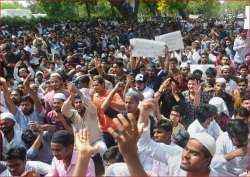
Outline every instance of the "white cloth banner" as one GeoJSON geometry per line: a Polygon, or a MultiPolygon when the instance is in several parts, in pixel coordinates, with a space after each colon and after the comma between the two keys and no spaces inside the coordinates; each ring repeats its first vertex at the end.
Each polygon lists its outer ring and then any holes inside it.
{"type": "Polygon", "coordinates": [[[190,66],[190,70],[192,74],[196,69],[197,71],[197,69],[202,71],[203,73],[202,78],[205,79],[206,79],[206,74],[205,73],[207,69],[211,67],[211,68],[215,68],[215,65],[211,64],[191,64],[190,66]]]}
{"type": "Polygon", "coordinates": [[[250,6],[246,6],[245,10],[245,14],[246,18],[244,22],[244,29],[249,29],[249,27],[250,23],[249,25],[250,17],[250,6]]]}
{"type": "Polygon", "coordinates": [[[161,41],[165,42],[167,46],[169,51],[173,51],[181,49],[184,49],[184,45],[182,36],[180,31],[176,31],[174,32],[168,33],[163,35],[157,36],[155,36],[155,40],[157,41],[161,41]]]}
{"type": "Polygon", "coordinates": [[[134,39],[130,39],[130,44],[132,47],[132,56],[135,57],[152,57],[165,56],[165,44],[164,42],[151,40],[136,38],[132,38],[134,39]]]}

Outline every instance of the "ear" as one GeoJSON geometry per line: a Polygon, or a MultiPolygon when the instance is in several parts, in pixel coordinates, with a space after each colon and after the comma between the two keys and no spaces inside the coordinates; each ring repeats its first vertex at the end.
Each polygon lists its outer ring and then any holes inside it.
{"type": "Polygon", "coordinates": [[[204,159],[205,166],[209,167],[212,160],[212,157],[211,157],[204,159]]]}

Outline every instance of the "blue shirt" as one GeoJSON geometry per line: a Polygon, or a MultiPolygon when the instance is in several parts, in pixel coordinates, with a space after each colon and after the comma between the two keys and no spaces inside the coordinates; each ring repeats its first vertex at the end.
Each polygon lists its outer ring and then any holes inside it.
{"type": "Polygon", "coordinates": [[[18,108],[17,111],[15,115],[15,117],[16,121],[22,130],[26,129],[27,127],[28,129],[28,125],[30,121],[36,122],[36,123],[40,124],[44,124],[44,116],[43,112],[41,112],[39,113],[34,110],[30,115],[25,115],[22,111],[21,112],[18,108]]]}

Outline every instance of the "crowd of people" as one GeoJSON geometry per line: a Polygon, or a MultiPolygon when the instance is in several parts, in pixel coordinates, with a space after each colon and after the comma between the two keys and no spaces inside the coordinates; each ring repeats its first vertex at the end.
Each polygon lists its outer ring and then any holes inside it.
{"type": "Polygon", "coordinates": [[[248,160],[248,131],[250,104],[250,53],[247,33],[234,18],[224,20],[212,19],[166,20],[154,20],[142,22],[110,21],[99,20],[91,22],[86,21],[78,23],[70,22],[51,24],[39,24],[34,27],[26,27],[12,28],[4,25],[1,32],[0,84],[0,176],[161,176],[234,176],[247,175],[249,169],[248,160]],[[133,38],[154,39],[155,36],[181,30],[185,48],[170,52],[166,46],[165,55],[154,58],[142,57],[133,57],[130,52],[134,49],[128,41],[133,38]],[[195,64],[209,66],[206,70],[196,69],[191,72],[191,67],[195,64]]]}

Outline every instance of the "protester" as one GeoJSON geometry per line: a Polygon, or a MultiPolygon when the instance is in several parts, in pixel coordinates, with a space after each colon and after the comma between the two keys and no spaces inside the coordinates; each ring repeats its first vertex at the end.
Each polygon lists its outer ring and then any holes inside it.
{"type": "Polygon", "coordinates": [[[5,26],[0,35],[2,39],[0,61],[0,148],[1,168],[0,173],[8,167],[3,175],[32,176],[36,175],[83,176],[105,175],[110,176],[210,176],[241,175],[246,173],[246,139],[248,132],[246,125],[249,120],[250,101],[249,96],[250,56],[247,44],[246,32],[235,18],[216,18],[200,17],[196,19],[176,19],[171,17],[134,22],[117,20],[97,20],[73,22],[42,23],[26,27],[21,24],[17,27],[5,26]],[[130,44],[130,39],[139,38],[154,40],[156,36],[180,30],[184,45],[180,47],[178,41],[173,39],[176,49],[172,50],[171,45],[163,46],[160,56],[158,56],[159,51],[146,47],[140,51],[140,56],[134,56],[139,46],[130,44]],[[49,164],[39,166],[45,162],[49,164]]]}

